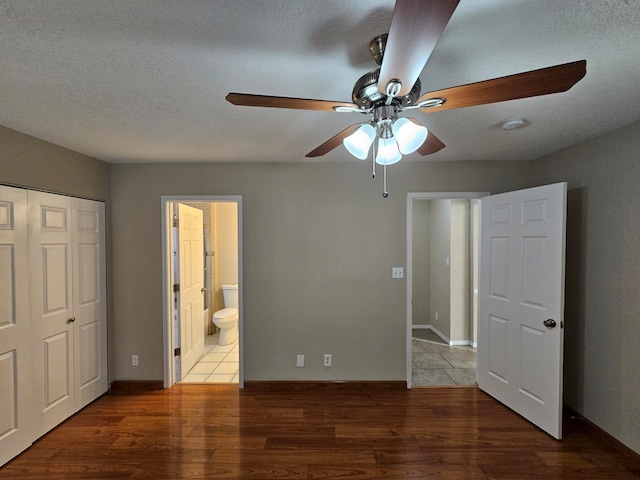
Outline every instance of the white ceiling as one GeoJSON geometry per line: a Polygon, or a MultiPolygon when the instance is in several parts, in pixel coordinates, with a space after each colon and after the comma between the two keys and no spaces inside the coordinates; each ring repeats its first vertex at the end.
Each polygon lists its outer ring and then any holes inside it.
{"type": "MultiPolygon", "coordinates": [[[[0,0],[0,124],[108,162],[310,161],[304,155],[347,126],[367,120],[362,114],[231,106],[224,98],[229,91],[349,102],[354,81],[376,66],[367,50],[370,39],[389,30],[394,1],[387,0],[0,0]]],[[[443,160],[531,160],[640,119],[640,0],[461,0],[422,74],[422,92],[498,77],[586,58],[587,76],[566,93],[434,113],[411,112],[448,146],[432,156],[409,155],[408,161],[443,160]],[[511,116],[527,117],[527,129],[501,131],[498,123],[511,116]]],[[[315,161],[357,161],[341,146],[315,161]]]]}

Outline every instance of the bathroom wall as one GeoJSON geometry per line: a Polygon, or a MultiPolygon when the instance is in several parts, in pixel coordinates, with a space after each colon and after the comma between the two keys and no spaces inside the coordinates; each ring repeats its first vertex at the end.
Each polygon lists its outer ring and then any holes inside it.
{"type": "Polygon", "coordinates": [[[430,325],[430,265],[431,235],[430,231],[431,217],[431,202],[428,200],[417,200],[413,199],[413,206],[412,231],[413,236],[412,243],[413,247],[412,256],[413,265],[412,266],[413,277],[412,286],[412,323],[415,325],[430,325]]]}
{"type": "Polygon", "coordinates": [[[214,296],[215,300],[214,305],[214,311],[223,308],[224,304],[221,286],[225,284],[237,284],[239,271],[238,258],[238,223],[237,219],[238,213],[236,202],[216,202],[212,204],[212,211],[215,218],[213,234],[214,244],[214,296]]]}

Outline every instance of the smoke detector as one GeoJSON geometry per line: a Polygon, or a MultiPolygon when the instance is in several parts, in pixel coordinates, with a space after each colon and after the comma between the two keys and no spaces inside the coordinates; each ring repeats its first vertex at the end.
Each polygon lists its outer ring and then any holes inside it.
{"type": "Polygon", "coordinates": [[[511,117],[504,120],[500,125],[503,130],[513,130],[525,127],[526,125],[526,120],[521,117],[511,117]]]}

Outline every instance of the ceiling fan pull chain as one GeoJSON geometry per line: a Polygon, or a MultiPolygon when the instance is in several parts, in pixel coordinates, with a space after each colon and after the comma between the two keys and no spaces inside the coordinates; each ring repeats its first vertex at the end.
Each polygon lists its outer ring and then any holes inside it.
{"type": "Polygon", "coordinates": [[[376,134],[376,138],[374,140],[373,144],[373,148],[371,149],[372,155],[372,178],[374,178],[375,180],[376,168],[376,164],[375,159],[377,155],[378,145],[378,137],[376,134]]]}
{"type": "Polygon", "coordinates": [[[388,198],[389,195],[387,191],[387,165],[383,165],[383,192],[382,194],[383,198],[388,198]]]}

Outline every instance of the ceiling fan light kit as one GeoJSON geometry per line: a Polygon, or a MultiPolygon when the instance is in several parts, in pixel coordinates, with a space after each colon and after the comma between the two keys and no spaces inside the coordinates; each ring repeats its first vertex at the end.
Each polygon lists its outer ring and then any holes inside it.
{"type": "Polygon", "coordinates": [[[392,130],[397,141],[400,153],[404,155],[408,155],[416,151],[421,146],[428,136],[428,131],[426,127],[414,123],[407,118],[403,117],[395,121],[392,127],[392,130]]]}
{"type": "MultiPolygon", "coordinates": [[[[366,159],[371,146],[378,138],[378,147],[375,162],[381,165],[389,165],[399,162],[403,155],[408,155],[414,152],[423,144],[427,137],[428,131],[424,126],[419,125],[404,117],[380,118],[376,115],[372,122],[362,124],[354,133],[344,138],[343,143],[346,149],[354,156],[362,160],[366,159]]],[[[388,107],[377,107],[382,110],[388,107]]]]}
{"type": "Polygon", "coordinates": [[[381,137],[378,142],[378,151],[374,161],[378,164],[385,166],[394,164],[400,161],[402,157],[398,149],[398,145],[394,138],[385,138],[381,137]]]}
{"type": "Polygon", "coordinates": [[[352,134],[345,138],[344,137],[343,143],[346,149],[354,156],[359,159],[364,160],[367,158],[369,150],[376,137],[376,132],[373,126],[368,123],[366,123],[361,126],[352,134]]]}
{"type": "MultiPolygon", "coordinates": [[[[435,135],[414,118],[398,117],[398,113],[405,110],[416,109],[426,113],[564,92],[568,90],[586,75],[586,60],[578,61],[426,93],[420,96],[421,86],[419,76],[460,0],[396,0],[389,33],[376,36],[370,43],[370,52],[380,67],[362,76],[354,85],[352,95],[353,103],[236,93],[229,93],[226,98],[230,103],[237,105],[367,114],[373,116],[369,121],[349,126],[306,155],[312,157],[325,155],[341,144],[357,159],[366,159],[373,144],[374,177],[376,163],[384,166],[384,198],[388,196],[386,189],[386,166],[396,163],[404,156],[417,151],[422,156],[436,153],[446,146],[435,135]]],[[[528,125],[523,118],[515,117],[504,121],[500,126],[507,131],[528,125]]]]}

